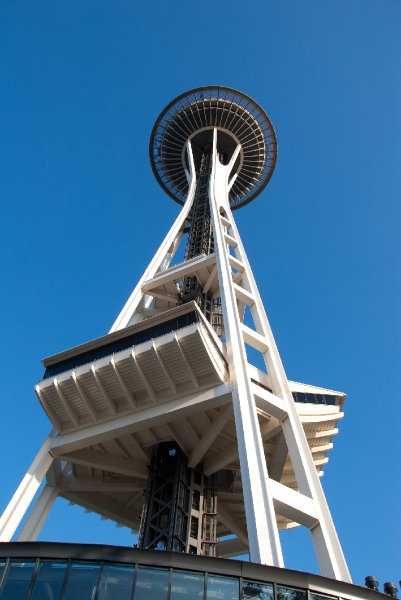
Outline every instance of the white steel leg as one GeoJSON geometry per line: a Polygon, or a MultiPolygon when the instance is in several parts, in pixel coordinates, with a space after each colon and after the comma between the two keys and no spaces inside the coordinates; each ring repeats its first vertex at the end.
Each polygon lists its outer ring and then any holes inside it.
{"type": "Polygon", "coordinates": [[[236,299],[231,276],[231,269],[220,216],[220,207],[226,208],[227,188],[230,169],[220,164],[216,151],[217,130],[214,129],[213,166],[209,190],[215,245],[217,249],[216,255],[224,322],[230,372],[235,420],[247,525],[250,556],[251,560],[263,564],[269,564],[280,567],[284,566],[272,497],[269,491],[266,464],[258,419],[248,371],[248,362],[242,337],[236,299]]]}
{"type": "Polygon", "coordinates": [[[17,541],[36,541],[37,538],[50,511],[58,495],[58,488],[49,485],[45,485],[42,491],[34,505],[28,518],[20,532],[17,538],[17,541]]]}
{"type": "MultiPolygon", "coordinates": [[[[212,179],[211,209],[213,213],[214,231],[218,247],[217,258],[218,264],[229,261],[227,245],[234,246],[237,264],[243,269],[239,291],[241,300],[249,305],[255,326],[259,348],[262,353],[272,382],[274,394],[282,400],[285,412],[282,422],[283,431],[300,493],[312,499],[316,521],[311,528],[311,532],[320,568],[323,575],[350,582],[350,576],[309,448],[288,384],[286,376],[256,283],[228,203],[228,181],[230,165],[225,168],[215,157],[212,179]],[[229,224],[230,233],[222,232],[222,223],[218,213],[222,207],[227,217],[225,224],[229,224]]],[[[226,304],[225,328],[228,345],[232,346],[232,340],[236,340],[243,353],[243,331],[238,313],[233,306],[228,289],[233,297],[233,282],[231,270],[227,267],[228,276],[219,272],[223,311],[226,304]],[[232,333],[237,329],[241,330],[238,335],[232,333]]],[[[246,441],[240,430],[235,413],[241,468],[241,475],[243,479],[245,507],[249,504],[246,468],[242,467],[241,444],[249,445],[251,432],[245,429],[246,441]]],[[[241,395],[241,385],[237,386],[240,393],[240,405],[244,403],[245,394],[241,395]]],[[[246,372],[246,368],[238,362],[238,371],[246,372]]],[[[235,355],[236,348],[231,350],[234,363],[238,360],[235,355]]],[[[268,514],[271,510],[272,504],[269,500],[266,504],[268,514]]],[[[271,526],[273,531],[275,519],[270,515],[271,526]]],[[[255,517],[248,518],[247,512],[247,520],[251,525],[255,517]]],[[[265,488],[269,490],[268,480],[265,488]]]]}
{"type": "Polygon", "coordinates": [[[144,295],[142,291],[142,287],[145,282],[150,279],[159,271],[161,267],[167,268],[168,264],[177,248],[177,239],[183,229],[194,199],[196,187],[196,175],[191,145],[188,140],[187,145],[188,160],[190,168],[189,181],[189,192],[185,204],[175,222],[141,278],[132,293],[110,330],[109,333],[122,329],[128,326],[144,295]]]}
{"type": "Polygon", "coordinates": [[[10,541],[13,535],[41,484],[41,483],[52,463],[53,457],[49,452],[54,436],[53,430],[47,438],[22,481],[2,515],[0,519],[0,542],[6,542],[10,541]]]}
{"type": "Polygon", "coordinates": [[[251,307],[251,311],[256,330],[266,341],[268,349],[264,354],[265,363],[273,385],[273,390],[276,395],[283,399],[288,416],[282,422],[283,430],[292,464],[300,492],[312,498],[319,523],[311,531],[312,537],[321,571],[323,575],[345,581],[351,581],[349,572],[335,528],[327,503],[310,451],[289,387],[288,382],[273,335],[252,271],[230,210],[228,209],[230,216],[231,228],[237,244],[237,250],[241,257],[241,261],[245,268],[245,278],[244,285],[255,300],[251,307]]]}

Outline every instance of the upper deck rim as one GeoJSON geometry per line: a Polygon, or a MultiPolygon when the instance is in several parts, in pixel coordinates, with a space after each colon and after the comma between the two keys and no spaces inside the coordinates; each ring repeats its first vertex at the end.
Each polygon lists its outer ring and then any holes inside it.
{"type": "MultiPolygon", "coordinates": [[[[224,105],[224,109],[234,115],[238,115],[238,107],[251,118],[252,122],[248,127],[255,132],[259,128],[259,136],[263,142],[257,140],[256,133],[253,140],[254,144],[253,154],[257,145],[259,150],[257,170],[253,165],[250,166],[256,171],[247,180],[247,175],[239,176],[230,193],[230,204],[232,209],[236,209],[250,202],[262,191],[269,181],[273,173],[277,157],[277,140],[273,126],[268,116],[261,106],[249,96],[238,90],[229,87],[208,85],[195,88],[181,94],[166,105],[159,115],[151,132],[149,148],[149,153],[152,169],[159,184],[170,197],[180,204],[184,204],[187,186],[186,182],[183,177],[184,169],[179,174],[172,177],[165,173],[163,162],[160,156],[163,150],[169,144],[159,141],[158,148],[163,147],[156,156],[156,135],[164,135],[169,126],[180,113],[184,111],[190,106],[203,100],[207,103],[212,99],[224,102],[228,100],[231,104],[229,108],[224,105]],[[202,93],[211,93],[209,97],[202,98],[202,93]],[[181,184],[177,186],[177,180],[181,177],[181,184]],[[235,110],[231,110],[233,106],[237,106],[235,110]],[[259,151],[263,146],[263,152],[259,151]]],[[[187,135],[187,139],[191,138],[200,128],[194,127],[187,135]]],[[[255,163],[254,154],[249,158],[249,164],[255,163]]],[[[230,132],[229,126],[225,129],[230,132]]]]}

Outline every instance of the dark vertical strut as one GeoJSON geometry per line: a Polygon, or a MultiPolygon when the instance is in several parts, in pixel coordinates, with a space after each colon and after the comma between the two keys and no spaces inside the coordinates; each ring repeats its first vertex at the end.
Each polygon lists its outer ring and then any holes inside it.
{"type": "MultiPolygon", "coordinates": [[[[197,184],[193,206],[189,217],[190,221],[190,228],[185,257],[185,261],[200,255],[213,253],[214,247],[214,243],[209,202],[209,185],[212,163],[212,153],[203,151],[201,158],[197,184]]],[[[194,300],[200,307],[210,322],[212,315],[212,299],[210,295],[202,293],[202,287],[196,276],[189,276],[184,278],[179,300],[181,304],[194,300]]]]}
{"type": "Polygon", "coordinates": [[[185,552],[188,533],[190,475],[188,478],[187,458],[175,444],[162,443],[154,446],[151,470],[148,483],[147,493],[139,538],[139,547],[185,552]]]}
{"type": "Polygon", "coordinates": [[[213,252],[214,244],[209,203],[209,183],[212,165],[212,152],[204,152],[202,155],[193,207],[190,215],[191,223],[191,228],[186,251],[186,261],[201,254],[209,254],[213,252]]]}
{"type": "Polygon", "coordinates": [[[139,537],[138,545],[142,548],[166,550],[211,556],[215,556],[217,536],[216,531],[217,520],[215,478],[203,476],[202,466],[194,469],[187,467],[187,457],[175,442],[164,442],[153,447],[153,455],[139,537]]]}
{"type": "MultiPolygon", "coordinates": [[[[200,160],[197,185],[193,206],[189,217],[190,223],[189,234],[185,257],[188,260],[203,254],[207,255],[214,252],[214,242],[209,200],[209,185],[212,166],[212,147],[209,145],[204,148],[200,160]]],[[[201,284],[196,276],[184,277],[178,303],[182,304],[194,300],[199,306],[216,331],[218,335],[222,336],[222,318],[220,298],[213,298],[210,293],[203,293],[201,284]]]]}

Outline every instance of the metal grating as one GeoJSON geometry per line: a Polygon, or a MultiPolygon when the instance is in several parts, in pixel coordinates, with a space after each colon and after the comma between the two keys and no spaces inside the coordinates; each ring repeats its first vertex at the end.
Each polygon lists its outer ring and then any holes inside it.
{"type": "MultiPolygon", "coordinates": [[[[199,153],[205,144],[210,143],[210,135],[203,135],[205,131],[211,130],[215,127],[224,134],[220,136],[222,147],[217,148],[222,155],[232,152],[237,143],[241,145],[240,159],[235,166],[238,176],[229,193],[230,207],[236,209],[251,201],[266,185],[270,179],[274,169],[277,155],[277,142],[273,127],[264,110],[249,97],[240,92],[229,88],[217,86],[207,86],[192,90],[178,97],[164,109],[158,118],[152,132],[150,142],[150,159],[154,173],[159,183],[169,196],[180,204],[184,204],[188,191],[188,184],[185,171],[185,143],[190,139],[196,142],[195,137],[202,132],[199,153]]],[[[197,149],[195,146],[195,165],[197,149]]]]}

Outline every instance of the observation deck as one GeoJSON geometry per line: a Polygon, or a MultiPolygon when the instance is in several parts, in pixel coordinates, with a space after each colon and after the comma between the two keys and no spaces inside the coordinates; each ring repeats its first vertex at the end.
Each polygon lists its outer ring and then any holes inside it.
{"type": "MultiPolygon", "coordinates": [[[[48,483],[56,483],[61,497],[138,532],[151,459],[151,449],[156,444],[170,442],[182,448],[193,467],[202,460],[205,476],[215,474],[218,508],[218,537],[235,534],[237,540],[228,540],[217,545],[220,556],[232,556],[247,552],[247,541],[243,495],[225,347],[195,302],[189,302],[121,330],[45,359],[45,377],[36,387],[36,392],[45,411],[60,435],[56,437],[51,453],[58,458],[47,474],[48,483]]],[[[294,382],[288,382],[310,447],[316,470],[321,477],[342,414],[343,393],[294,382]]],[[[274,459],[283,450],[282,437],[274,419],[264,410],[264,402],[272,387],[269,376],[250,365],[250,371],[266,458],[272,476],[296,491],[297,485],[290,461],[283,455],[281,467],[275,476],[274,459]]],[[[282,529],[297,525],[292,516],[282,511],[277,524],[282,529]]]]}
{"type": "Polygon", "coordinates": [[[264,188],[270,180],[275,166],[277,154],[277,142],[273,127],[268,117],[261,107],[248,96],[236,90],[218,86],[207,86],[194,89],[179,96],[164,109],[158,118],[152,131],[149,150],[152,167],[157,180],[168,195],[180,204],[184,204],[188,191],[186,148],[187,141],[191,142],[195,165],[198,171],[203,150],[212,144],[213,129],[218,128],[218,150],[222,161],[228,163],[238,144],[242,147],[234,166],[235,179],[228,193],[231,209],[237,209],[253,200],[264,188]]]}

